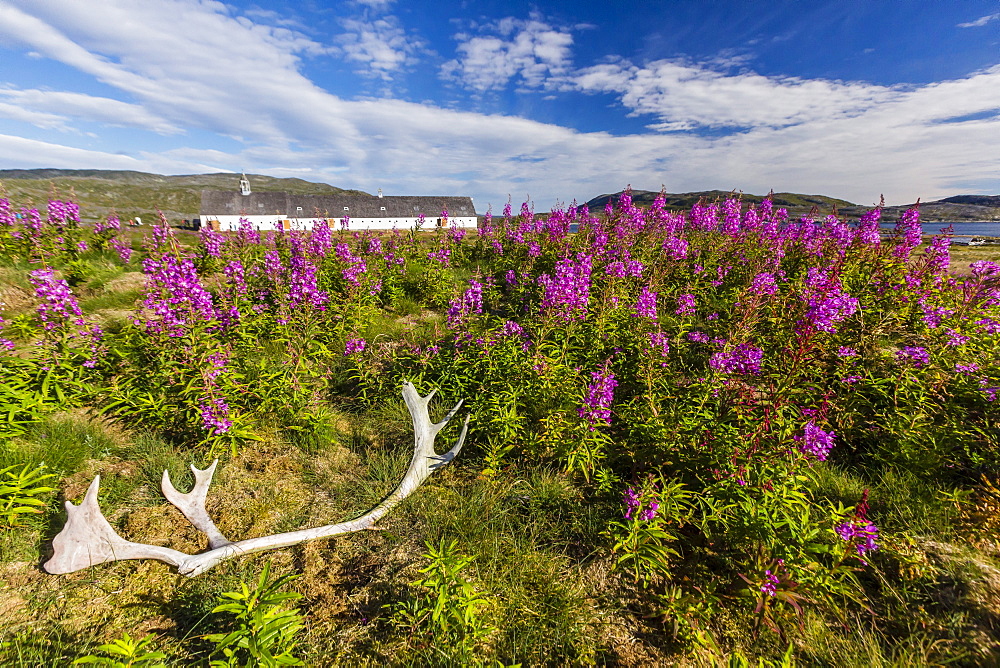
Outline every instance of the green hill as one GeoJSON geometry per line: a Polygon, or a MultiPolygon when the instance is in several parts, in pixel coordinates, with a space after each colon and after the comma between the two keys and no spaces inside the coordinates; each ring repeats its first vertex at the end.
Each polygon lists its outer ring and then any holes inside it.
{"type": "MultiPolygon", "coordinates": [[[[857,206],[850,202],[820,195],[809,195],[793,193],[773,193],[774,206],[787,208],[793,217],[806,215],[815,207],[822,213],[829,213],[833,210],[857,206]]],[[[700,200],[708,202],[725,200],[735,193],[719,190],[711,190],[685,193],[665,193],[666,208],[678,211],[687,211],[700,200]]],[[[632,190],[633,202],[638,206],[649,207],[660,193],[652,191],[632,190]]],[[[617,200],[621,192],[613,194],[604,194],[589,200],[585,205],[592,211],[602,211],[609,199],[617,200]]],[[[765,199],[765,195],[739,194],[744,204],[757,204],[765,199]]]]}
{"type": "MultiPolygon", "coordinates": [[[[123,219],[139,216],[150,223],[155,219],[159,209],[172,222],[197,216],[200,203],[200,194],[203,189],[238,190],[239,175],[230,173],[166,176],[141,172],[117,170],[84,170],[34,169],[30,170],[0,170],[0,188],[15,206],[33,206],[43,210],[49,198],[70,199],[79,203],[84,220],[93,221],[114,211],[123,219]]],[[[339,189],[328,184],[311,182],[296,178],[278,178],[250,173],[251,188],[256,191],[281,191],[299,194],[330,195],[340,193],[365,194],[360,191],[339,189]]]]}
{"type": "MultiPolygon", "coordinates": [[[[921,220],[925,222],[987,222],[1000,221],[1000,196],[961,195],[920,204],[921,220]]],[[[773,194],[773,201],[776,207],[787,208],[792,219],[808,215],[815,209],[816,215],[823,216],[836,212],[841,217],[855,221],[873,206],[859,205],[843,200],[820,195],[809,195],[783,192],[773,194]]],[[[722,201],[736,194],[748,205],[757,204],[766,196],[715,190],[675,194],[665,193],[666,208],[676,211],[687,211],[701,199],[707,202],[722,201]]],[[[609,199],[617,200],[621,192],[611,194],[604,194],[590,200],[585,204],[594,214],[603,211],[609,199]]],[[[641,207],[649,207],[660,193],[652,191],[634,190],[632,194],[634,203],[641,207]]],[[[884,207],[883,221],[895,221],[910,205],[893,205],[884,207]]]]}

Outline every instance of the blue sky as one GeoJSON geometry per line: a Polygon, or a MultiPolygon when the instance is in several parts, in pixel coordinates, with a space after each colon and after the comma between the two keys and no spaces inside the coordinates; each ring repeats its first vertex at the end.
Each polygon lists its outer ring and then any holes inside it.
{"type": "Polygon", "coordinates": [[[408,2],[404,0],[218,2],[195,0],[0,0],[0,169],[41,167],[131,169],[168,174],[238,171],[297,177],[375,193],[471,195],[480,211],[531,198],[538,210],[624,188],[681,192],[707,189],[804,192],[836,196],[858,203],[924,201],[959,193],[1000,194],[1000,0],[817,1],[501,2],[408,2]]]}

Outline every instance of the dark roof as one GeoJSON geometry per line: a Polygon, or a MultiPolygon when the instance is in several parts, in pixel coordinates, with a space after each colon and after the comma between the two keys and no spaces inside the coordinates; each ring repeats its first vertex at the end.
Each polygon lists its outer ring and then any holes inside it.
{"type": "Polygon", "coordinates": [[[471,198],[454,196],[386,196],[380,197],[369,195],[298,195],[281,192],[255,192],[245,196],[237,192],[204,190],[201,197],[200,215],[236,215],[247,214],[270,215],[278,214],[290,217],[321,217],[340,218],[344,216],[369,218],[376,217],[416,217],[422,214],[429,217],[437,217],[446,209],[449,215],[465,217],[476,215],[471,198]]]}

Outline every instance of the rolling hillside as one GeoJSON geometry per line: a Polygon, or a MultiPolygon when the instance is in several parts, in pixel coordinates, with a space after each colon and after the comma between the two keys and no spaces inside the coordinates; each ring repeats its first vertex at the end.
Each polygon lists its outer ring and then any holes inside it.
{"type": "MultiPolygon", "coordinates": [[[[0,183],[4,192],[16,205],[44,207],[49,198],[71,199],[79,203],[84,220],[93,220],[104,217],[113,210],[123,219],[139,217],[152,222],[160,209],[172,222],[197,216],[202,189],[238,190],[239,175],[226,173],[170,176],[131,171],[35,169],[31,170],[0,170],[0,183]]],[[[360,191],[340,189],[324,183],[315,183],[296,178],[278,178],[252,174],[248,177],[254,191],[282,191],[300,194],[327,195],[346,192],[363,195],[360,191]]]]}
{"type": "MultiPolygon", "coordinates": [[[[921,203],[921,220],[925,222],[981,222],[1000,221],[1000,196],[960,195],[931,202],[921,203]]],[[[834,212],[849,219],[857,219],[872,207],[820,195],[809,195],[793,193],[774,193],[773,198],[775,206],[787,208],[793,219],[808,215],[815,206],[820,216],[834,212]]],[[[707,201],[723,200],[731,195],[729,191],[712,190],[695,192],[665,195],[667,207],[673,210],[686,211],[701,198],[707,201]]],[[[613,194],[604,194],[589,200],[585,205],[593,212],[602,212],[608,200],[620,196],[621,192],[613,194]]],[[[638,206],[649,207],[659,193],[652,191],[633,190],[633,200],[638,206]]],[[[899,217],[908,205],[890,205],[884,208],[883,220],[892,221],[899,217]]],[[[763,195],[743,193],[741,197],[745,203],[756,204],[765,199],[763,195]]]]}

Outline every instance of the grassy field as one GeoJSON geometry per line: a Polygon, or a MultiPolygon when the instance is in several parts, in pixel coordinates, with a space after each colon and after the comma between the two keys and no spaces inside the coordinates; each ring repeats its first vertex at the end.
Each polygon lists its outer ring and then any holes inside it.
{"type": "MultiPolygon", "coordinates": [[[[609,522],[622,515],[621,494],[554,463],[515,459],[492,467],[488,446],[470,447],[380,523],[382,531],[362,532],[229,561],[197,578],[186,579],[159,562],[117,562],[58,577],[40,569],[65,518],[63,500],[78,502],[95,475],[101,474],[101,505],[110,523],[130,540],[194,553],[208,544],[158,492],[164,468],[182,491],[194,481],[187,467],[222,459],[207,504],[221,531],[236,540],[350,519],[375,505],[400,479],[410,457],[413,428],[400,395],[364,402],[350,396],[330,399],[314,416],[309,438],[277,425],[257,424],[255,442],[234,452],[193,447],[156,431],[95,414],[103,398],[93,396],[79,406],[49,411],[0,446],[0,467],[44,464],[58,491],[42,495],[42,512],[23,516],[15,527],[0,528],[0,662],[7,666],[65,665],[115,638],[151,636],[166,665],[207,665],[214,643],[204,637],[232,623],[226,612],[213,612],[224,594],[255,582],[267,564],[273,577],[294,576],[282,589],[302,595],[293,602],[304,618],[295,654],[313,666],[451,665],[580,665],[663,666],[763,665],[870,666],[997,665],[1000,654],[1000,491],[987,484],[964,488],[902,469],[821,465],[809,486],[815,498],[853,504],[868,488],[886,546],[857,577],[868,598],[841,619],[809,606],[778,633],[763,630],[752,606],[736,606],[733,592],[697,590],[714,562],[682,560],[654,604],[641,583],[620,568],[608,534],[609,522]],[[453,554],[473,558],[454,579],[453,600],[478,597],[461,635],[431,634],[426,623],[433,606],[426,583],[430,547],[456,542],[453,554]],[[710,619],[699,615],[705,600],[720,599],[710,619]]],[[[147,282],[136,260],[124,265],[109,253],[91,253],[73,288],[86,318],[114,333],[135,318],[147,282]]],[[[411,295],[380,311],[362,331],[367,342],[390,342],[445,326],[446,310],[411,295]]],[[[0,266],[0,295],[8,335],[31,317],[38,303],[27,275],[35,264],[9,261],[0,266]]],[[[952,272],[968,276],[973,261],[1000,261],[1000,247],[951,248],[952,272]]],[[[16,338],[14,356],[26,356],[32,337],[16,338]]],[[[177,231],[181,246],[194,249],[198,236],[177,231]]],[[[147,229],[126,230],[137,250],[147,229]]],[[[441,401],[434,403],[436,418],[448,407],[441,401]]],[[[457,432],[450,427],[441,440],[453,440],[457,432]]],[[[724,557],[701,545],[702,554],[724,557]]]]}

